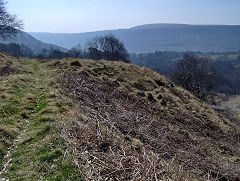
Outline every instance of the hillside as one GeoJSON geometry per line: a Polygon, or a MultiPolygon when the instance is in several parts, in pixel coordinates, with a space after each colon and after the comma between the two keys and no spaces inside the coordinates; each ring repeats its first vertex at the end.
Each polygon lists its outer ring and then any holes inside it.
{"type": "Polygon", "coordinates": [[[64,52],[66,51],[66,49],[59,46],[47,43],[44,43],[39,40],[38,40],[29,34],[25,32],[21,31],[19,31],[19,32],[15,37],[9,38],[4,39],[0,38],[0,43],[6,43],[4,44],[13,43],[20,44],[24,44],[32,50],[35,55],[36,53],[36,55],[40,53],[42,49],[48,49],[46,50],[54,49],[58,49],[64,52]]]}
{"type": "Polygon", "coordinates": [[[115,62],[67,59],[63,60],[52,60],[48,62],[42,62],[25,58],[17,59],[1,53],[0,58],[0,131],[1,138],[0,145],[0,158],[2,166],[0,177],[11,180],[163,180],[231,180],[240,178],[240,130],[236,125],[217,113],[188,92],[176,86],[164,77],[145,68],[141,68],[134,65],[121,62],[115,62]]]}
{"type": "Polygon", "coordinates": [[[94,32],[80,33],[69,34],[59,33],[38,33],[32,32],[31,35],[40,40],[47,43],[50,43],[67,48],[70,48],[78,44],[84,45],[90,39],[96,36],[103,35],[110,33],[114,35],[124,42],[126,46],[130,53],[146,53],[153,52],[157,50],[165,51],[204,51],[202,52],[211,51],[234,51],[239,50],[240,44],[240,25],[198,25],[176,24],[151,24],[134,27],[129,29],[110,30],[94,32]]]}

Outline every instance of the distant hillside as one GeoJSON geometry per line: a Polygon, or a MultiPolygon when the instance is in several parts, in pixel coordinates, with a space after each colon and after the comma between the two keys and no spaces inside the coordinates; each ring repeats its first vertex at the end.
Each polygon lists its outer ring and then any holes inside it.
{"type": "Polygon", "coordinates": [[[57,49],[58,49],[62,51],[66,51],[66,49],[59,46],[53,45],[54,44],[43,43],[42,41],[38,40],[29,34],[25,32],[21,31],[15,36],[16,37],[4,39],[0,38],[0,43],[4,43],[8,44],[9,43],[13,43],[22,44],[22,43],[29,47],[33,52],[35,54],[39,54],[43,48],[48,49],[52,49],[50,48],[57,49]]]}
{"type": "Polygon", "coordinates": [[[111,30],[94,32],[80,33],[69,34],[59,33],[30,33],[31,35],[40,40],[47,43],[52,43],[66,48],[70,48],[79,43],[83,45],[90,39],[98,35],[103,35],[108,33],[112,33],[124,42],[129,52],[141,53],[152,52],[156,50],[179,51],[185,51],[189,50],[194,51],[232,51],[240,49],[240,25],[197,25],[175,24],[151,24],[147,25],[138,26],[128,29],[111,30]]]}

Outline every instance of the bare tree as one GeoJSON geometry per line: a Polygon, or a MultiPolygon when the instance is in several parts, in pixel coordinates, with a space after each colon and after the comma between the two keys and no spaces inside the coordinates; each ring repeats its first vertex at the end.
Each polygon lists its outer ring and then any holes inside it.
{"type": "Polygon", "coordinates": [[[6,2],[4,0],[0,0],[0,37],[4,38],[9,37],[15,35],[18,31],[19,30],[23,29],[23,22],[20,20],[14,15],[9,14],[6,10],[6,6],[5,8],[6,2]]]}
{"type": "Polygon", "coordinates": [[[80,43],[79,45],[78,43],[77,45],[73,47],[67,52],[68,56],[75,58],[81,58],[83,53],[81,47],[80,43]]]}
{"type": "Polygon", "coordinates": [[[198,97],[202,99],[217,85],[217,73],[216,69],[207,57],[198,57],[191,55],[185,55],[182,59],[177,62],[175,70],[172,75],[173,80],[178,84],[184,88],[188,90],[198,97]]]}
{"type": "Polygon", "coordinates": [[[127,51],[124,46],[123,42],[122,42],[112,35],[104,35],[106,36],[95,37],[93,40],[89,41],[87,45],[88,49],[89,58],[97,60],[102,59],[113,61],[120,61],[129,62],[128,58],[129,56],[127,51]]]}

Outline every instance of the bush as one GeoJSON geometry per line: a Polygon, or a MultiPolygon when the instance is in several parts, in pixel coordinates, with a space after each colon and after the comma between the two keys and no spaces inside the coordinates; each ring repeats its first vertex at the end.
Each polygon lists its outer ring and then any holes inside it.
{"type": "Polygon", "coordinates": [[[120,61],[129,62],[129,56],[127,51],[125,48],[124,44],[114,36],[112,35],[104,35],[106,36],[102,36],[94,38],[93,40],[88,42],[88,57],[94,60],[98,60],[103,59],[111,61],[120,61]]]}
{"type": "Polygon", "coordinates": [[[204,57],[198,57],[191,55],[185,55],[183,58],[176,63],[176,67],[172,75],[173,80],[179,85],[191,92],[198,97],[202,99],[204,99],[207,94],[217,85],[218,81],[217,76],[217,72],[215,68],[208,58],[204,57]]]}

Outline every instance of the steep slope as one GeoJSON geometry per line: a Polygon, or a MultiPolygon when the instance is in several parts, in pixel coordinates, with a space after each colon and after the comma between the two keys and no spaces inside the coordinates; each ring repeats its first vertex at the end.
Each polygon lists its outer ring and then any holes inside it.
{"type": "MultiPolygon", "coordinates": [[[[145,68],[140,68],[131,64],[117,63],[102,61],[97,62],[87,61],[81,61],[81,65],[75,62],[71,64],[79,66],[68,67],[66,64],[59,75],[58,85],[65,94],[73,99],[78,106],[80,116],[80,122],[67,129],[76,142],[75,145],[80,152],[87,152],[84,156],[86,162],[90,162],[94,165],[89,165],[90,169],[99,175],[87,175],[94,180],[99,176],[102,180],[107,176],[118,180],[149,180],[165,178],[166,175],[176,174],[176,172],[166,171],[163,163],[159,160],[166,160],[179,166],[182,171],[181,175],[186,177],[191,180],[195,177],[207,175],[223,180],[236,178],[240,176],[240,165],[239,161],[240,155],[239,128],[220,115],[215,112],[195,97],[188,92],[176,86],[165,78],[145,68]],[[114,131],[131,143],[137,140],[138,145],[130,149],[125,147],[121,140],[116,141],[114,131]],[[149,158],[152,162],[148,162],[140,155],[150,151],[156,155],[149,158]],[[107,131],[102,128],[102,126],[107,127],[107,131]],[[191,172],[190,176],[185,173],[191,172]],[[86,128],[86,124],[91,126],[86,128]],[[143,171],[149,169],[147,173],[143,171]],[[99,162],[101,159],[104,163],[99,162]],[[132,149],[136,151],[129,151],[132,149]]],[[[85,166],[85,162],[79,162],[85,166]]]]}
{"type": "Polygon", "coordinates": [[[83,60],[53,60],[41,63],[36,60],[24,59],[17,59],[0,53],[0,134],[2,138],[0,144],[2,169],[0,173],[0,179],[19,180],[208,180],[232,180],[240,177],[240,131],[237,126],[208,107],[190,93],[176,86],[164,77],[147,69],[120,62],[115,62],[83,60]]]}
{"type": "Polygon", "coordinates": [[[127,48],[130,52],[140,53],[153,52],[157,50],[184,51],[229,51],[239,50],[240,44],[240,25],[197,25],[175,24],[151,24],[149,25],[144,25],[135,27],[128,29],[113,30],[103,31],[84,33],[66,34],[56,33],[29,33],[34,37],[44,42],[51,43],[67,48],[70,48],[74,46],[79,43],[83,45],[90,39],[96,36],[112,33],[114,35],[124,42],[127,48]]]}
{"type": "Polygon", "coordinates": [[[4,43],[6,44],[11,43],[24,44],[32,50],[34,54],[39,54],[43,48],[48,50],[53,49],[58,49],[64,52],[66,51],[66,49],[56,45],[45,43],[41,42],[41,41],[34,38],[34,37],[27,33],[22,31],[18,31],[20,32],[14,37],[5,39],[0,38],[0,43],[4,43]]]}

